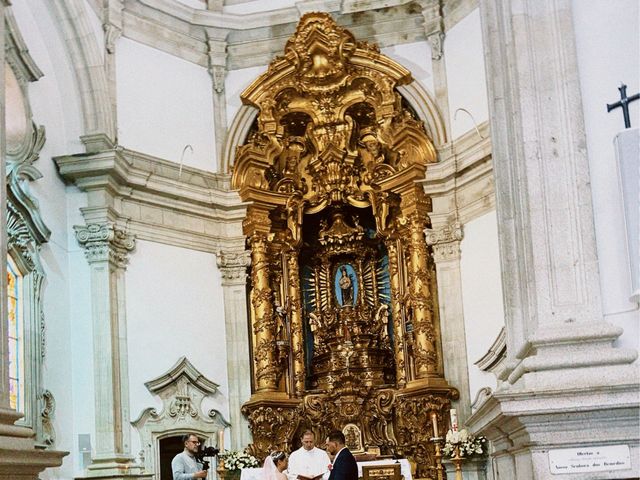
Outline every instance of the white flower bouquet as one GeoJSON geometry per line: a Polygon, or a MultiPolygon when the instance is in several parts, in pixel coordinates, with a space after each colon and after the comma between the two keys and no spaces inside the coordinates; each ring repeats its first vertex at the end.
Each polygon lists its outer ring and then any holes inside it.
{"type": "Polygon", "coordinates": [[[224,462],[224,466],[226,470],[240,470],[244,468],[254,468],[259,466],[258,460],[253,456],[243,451],[226,451],[226,450],[219,453],[218,457],[224,462]]]}
{"type": "Polygon", "coordinates": [[[455,447],[459,445],[460,452],[460,456],[465,457],[470,457],[474,455],[481,455],[486,452],[485,450],[486,438],[483,436],[474,436],[469,434],[465,428],[459,431],[448,430],[446,437],[446,442],[442,451],[443,455],[451,457],[455,457],[455,447]]]}

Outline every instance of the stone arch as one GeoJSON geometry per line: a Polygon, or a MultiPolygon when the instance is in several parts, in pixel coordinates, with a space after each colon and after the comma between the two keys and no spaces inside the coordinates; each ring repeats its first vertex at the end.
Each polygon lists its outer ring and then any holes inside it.
{"type": "MultiPolygon", "coordinates": [[[[398,91],[413,109],[424,124],[427,132],[437,148],[446,143],[448,138],[442,115],[434,99],[425,87],[415,80],[410,84],[397,87],[398,91]]],[[[242,105],[234,117],[228,131],[218,172],[226,174],[230,173],[233,165],[236,148],[244,144],[248,134],[258,114],[258,110],[254,107],[249,105],[242,105]]]]}
{"type": "Polygon", "coordinates": [[[99,47],[99,43],[95,36],[85,9],[88,8],[79,0],[54,0],[46,2],[57,21],[56,23],[66,44],[66,48],[69,53],[78,85],[78,89],[83,112],[84,134],[88,135],[105,134],[110,140],[115,141],[116,132],[115,123],[115,117],[112,107],[104,65],[104,60],[99,47]]]}

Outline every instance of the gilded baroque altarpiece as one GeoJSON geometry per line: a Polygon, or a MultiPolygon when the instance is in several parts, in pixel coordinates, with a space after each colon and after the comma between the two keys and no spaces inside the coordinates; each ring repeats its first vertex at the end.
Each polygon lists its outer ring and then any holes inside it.
{"type": "Polygon", "coordinates": [[[252,452],[261,457],[273,449],[289,450],[301,430],[311,428],[321,440],[331,430],[354,424],[360,428],[365,447],[379,447],[382,453],[406,456],[416,461],[420,477],[435,477],[432,418],[437,418],[441,432],[447,425],[447,413],[458,392],[443,378],[434,263],[423,232],[429,225],[430,201],[417,181],[423,179],[427,165],[436,161],[436,152],[421,123],[395,88],[413,81],[409,71],[382,54],[376,46],[360,42],[323,12],[304,15],[284,51],[242,94],[242,100],[260,111],[245,146],[238,147],[232,181],[244,201],[250,202],[243,226],[251,252],[250,308],[253,397],[243,407],[253,434],[252,452]]]}

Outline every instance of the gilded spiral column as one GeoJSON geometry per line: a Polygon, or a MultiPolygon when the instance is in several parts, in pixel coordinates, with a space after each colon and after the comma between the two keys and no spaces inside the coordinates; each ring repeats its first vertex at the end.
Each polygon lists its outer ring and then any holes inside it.
{"type": "Polygon", "coordinates": [[[299,269],[298,262],[298,251],[293,249],[287,252],[287,258],[288,278],[287,282],[288,288],[287,294],[290,302],[290,322],[293,377],[294,382],[293,394],[300,395],[304,392],[305,382],[305,366],[304,362],[302,312],[299,269]]]}
{"type": "Polygon", "coordinates": [[[251,274],[252,281],[251,302],[253,313],[252,331],[255,368],[255,384],[257,392],[264,392],[277,391],[277,373],[275,328],[276,328],[272,303],[273,295],[269,280],[269,265],[267,235],[262,231],[255,229],[249,237],[252,263],[251,274]]]}
{"type": "Polygon", "coordinates": [[[404,338],[401,297],[401,284],[398,257],[397,238],[391,237],[386,243],[389,261],[389,268],[391,291],[391,304],[394,333],[394,350],[397,386],[401,387],[406,384],[406,374],[404,338]]]}
{"type": "Polygon", "coordinates": [[[430,207],[430,201],[425,195],[423,190],[411,184],[403,189],[401,199],[402,218],[399,220],[403,227],[403,242],[406,253],[405,263],[407,267],[407,293],[409,305],[412,315],[413,334],[414,338],[413,347],[413,355],[417,380],[433,377],[441,377],[438,366],[437,331],[435,327],[433,315],[433,304],[427,246],[424,231],[427,226],[430,207]]]}
{"type": "Polygon", "coordinates": [[[424,230],[426,226],[426,215],[416,211],[409,216],[408,221],[409,240],[407,245],[408,259],[408,291],[413,313],[414,341],[414,355],[417,378],[424,378],[432,376],[438,376],[438,360],[436,339],[432,308],[433,303],[431,298],[429,272],[427,257],[428,253],[424,236],[424,230]]]}

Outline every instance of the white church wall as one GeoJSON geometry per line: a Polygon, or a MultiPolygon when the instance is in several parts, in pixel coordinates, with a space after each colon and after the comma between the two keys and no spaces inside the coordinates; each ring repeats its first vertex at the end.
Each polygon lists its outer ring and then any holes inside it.
{"type": "MultiPolygon", "coordinates": [[[[163,404],[149,393],[144,383],[166,373],[182,356],[186,356],[197,369],[210,380],[220,385],[219,392],[211,402],[207,402],[206,407],[218,409],[229,421],[228,394],[228,376],[226,360],[225,327],[221,278],[214,255],[146,241],[138,241],[135,250],[131,255],[126,278],[126,289],[130,410],[133,421],[148,407],[160,408],[163,404]]],[[[136,454],[140,449],[138,431],[132,430],[132,453],[136,454]]]]}
{"type": "Polygon", "coordinates": [[[494,374],[481,371],[474,363],[486,353],[497,337],[504,324],[504,316],[496,214],[494,210],[471,221],[464,225],[464,236],[461,242],[461,274],[465,331],[469,376],[470,395],[473,402],[479,389],[485,387],[496,388],[496,380],[494,374]]]}
{"type": "MultiPolygon", "coordinates": [[[[622,196],[613,142],[613,137],[625,127],[621,108],[607,113],[605,104],[619,101],[618,87],[622,81],[628,86],[627,91],[628,96],[640,92],[640,36],[638,26],[639,6],[636,0],[620,0],[614,3],[606,0],[595,0],[588,2],[573,0],[572,5],[583,107],[589,163],[602,296],[603,312],[608,321],[624,328],[624,332],[617,342],[618,346],[638,348],[640,335],[638,305],[630,302],[631,284],[626,243],[622,196]]],[[[630,105],[632,127],[638,127],[640,120],[640,100],[630,105]]]]}
{"type": "Polygon", "coordinates": [[[468,114],[463,111],[455,112],[459,109],[466,109],[472,116],[478,126],[488,119],[488,107],[482,38],[479,10],[475,9],[470,14],[455,25],[447,32],[444,42],[445,61],[446,67],[451,130],[451,138],[454,139],[474,128],[474,123],[468,114]]]}
{"type": "Polygon", "coordinates": [[[192,146],[193,152],[186,150],[183,164],[209,171],[216,171],[216,161],[214,134],[212,88],[211,79],[207,69],[126,38],[120,38],[116,46],[118,143],[130,149],[179,163],[186,144],[192,146]]]}
{"type": "Polygon", "coordinates": [[[411,71],[414,80],[420,82],[432,95],[434,94],[433,75],[431,56],[431,50],[429,44],[423,41],[397,45],[381,49],[381,53],[388,56],[406,68],[411,71]]]}
{"type": "Polygon", "coordinates": [[[225,80],[226,113],[227,115],[227,125],[230,126],[242,105],[240,97],[241,93],[259,76],[267,70],[267,65],[229,71],[225,80]]]}
{"type": "MultiPolygon", "coordinates": [[[[75,473],[82,472],[82,459],[79,453],[78,435],[89,435],[92,447],[95,447],[95,405],[93,333],[91,301],[91,279],[89,265],[85,256],[85,251],[77,242],[73,234],[68,235],[69,269],[68,287],[71,299],[69,309],[70,336],[72,345],[72,349],[70,353],[72,366],[71,375],[67,375],[66,381],[72,385],[73,405],[73,419],[74,444],[68,448],[75,473]]],[[[68,223],[70,232],[74,225],[81,225],[85,223],[79,209],[87,204],[86,194],[71,185],[67,190],[68,223]]]]}
{"type": "Polygon", "coordinates": [[[76,224],[82,221],[78,207],[85,203],[83,193],[77,202],[68,203],[67,188],[59,177],[52,158],[57,155],[84,151],[79,138],[82,131],[82,112],[73,71],[50,9],[44,7],[38,2],[14,2],[12,9],[21,33],[32,57],[45,76],[28,86],[29,100],[35,124],[45,126],[46,141],[38,159],[34,164],[43,176],[30,184],[31,193],[38,200],[40,213],[51,234],[50,241],[42,246],[41,259],[46,278],[43,291],[43,309],[45,324],[45,361],[43,367],[43,387],[52,393],[56,403],[53,421],[56,437],[55,449],[71,452],[59,468],[47,470],[40,478],[72,478],[79,470],[77,433],[93,434],[93,380],[89,291],[85,288],[89,283],[87,263],[70,230],[68,214],[72,212],[76,224]]]}

